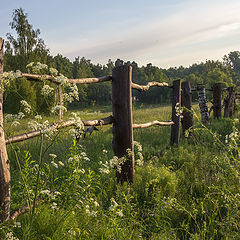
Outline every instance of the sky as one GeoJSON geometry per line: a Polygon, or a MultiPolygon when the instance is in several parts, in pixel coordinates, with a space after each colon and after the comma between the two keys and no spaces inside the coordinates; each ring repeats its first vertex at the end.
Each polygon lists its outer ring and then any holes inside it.
{"type": "Polygon", "coordinates": [[[78,56],[90,59],[94,63],[106,64],[110,58],[114,61],[119,58],[125,61],[136,61],[140,66],[150,63],[162,68],[177,67],[181,65],[186,66],[208,60],[221,60],[223,56],[231,51],[240,51],[240,0],[123,0],[119,1],[113,0],[10,0],[0,0],[1,4],[0,14],[1,18],[0,25],[0,37],[6,38],[6,33],[15,33],[8,25],[11,21],[13,9],[23,8],[28,15],[28,19],[35,29],[39,28],[41,32],[40,37],[43,38],[52,55],[61,54],[73,60],[78,56]]]}

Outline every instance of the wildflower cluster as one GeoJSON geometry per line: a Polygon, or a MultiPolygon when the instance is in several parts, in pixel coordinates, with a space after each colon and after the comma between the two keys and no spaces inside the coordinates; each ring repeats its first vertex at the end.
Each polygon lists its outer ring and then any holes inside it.
{"type": "Polygon", "coordinates": [[[83,122],[81,120],[80,116],[78,114],[74,113],[71,113],[72,117],[69,118],[69,120],[73,121],[75,128],[69,130],[70,135],[75,139],[79,139],[81,136],[83,132],[84,126],[83,122]]]}
{"type": "Polygon", "coordinates": [[[180,103],[176,103],[175,107],[176,115],[176,116],[180,116],[178,117],[183,118],[183,111],[181,107],[180,103]]]}
{"type": "Polygon", "coordinates": [[[54,90],[55,89],[46,84],[44,84],[43,88],[41,90],[41,94],[44,96],[48,96],[53,93],[54,90]]]}
{"type": "Polygon", "coordinates": [[[143,166],[144,162],[143,160],[142,147],[140,143],[136,141],[134,141],[134,147],[136,147],[137,153],[136,151],[135,156],[137,156],[136,160],[135,161],[138,166],[143,166]]]}
{"type": "Polygon", "coordinates": [[[13,127],[16,126],[20,124],[20,120],[22,120],[25,116],[26,115],[22,112],[17,113],[19,114],[7,114],[4,119],[5,122],[11,122],[11,125],[9,126],[13,127]]]}
{"type": "Polygon", "coordinates": [[[29,72],[31,72],[35,74],[41,74],[46,73],[46,70],[48,70],[48,66],[45,64],[43,64],[39,62],[36,63],[32,62],[30,63],[25,67],[27,68],[29,72]]]}
{"type": "Polygon", "coordinates": [[[119,204],[116,202],[114,198],[111,198],[111,207],[110,205],[109,210],[113,212],[117,215],[121,217],[123,217],[124,216],[119,204]]]}
{"type": "Polygon", "coordinates": [[[75,100],[73,99],[79,100],[78,89],[76,84],[68,84],[68,93],[64,93],[63,96],[64,101],[71,103],[75,100]]]}
{"type": "Polygon", "coordinates": [[[54,106],[51,110],[52,113],[58,113],[61,109],[63,112],[67,112],[67,108],[61,105],[58,105],[54,106]]]}
{"type": "Polygon", "coordinates": [[[23,110],[26,114],[30,114],[32,111],[32,107],[30,106],[31,105],[26,102],[28,101],[22,100],[21,99],[20,103],[23,108],[23,110]]]}
{"type": "Polygon", "coordinates": [[[127,159],[126,157],[117,158],[119,157],[115,156],[109,161],[105,161],[105,162],[104,164],[101,160],[99,163],[101,167],[99,169],[100,172],[103,173],[108,174],[110,173],[112,169],[116,169],[120,174],[121,172],[121,170],[123,163],[124,165],[124,161],[125,163],[127,159]]]}
{"type": "Polygon", "coordinates": [[[6,89],[5,88],[9,86],[11,82],[15,80],[16,78],[20,78],[21,77],[21,73],[18,69],[16,72],[12,71],[8,72],[5,72],[1,75],[0,80],[1,80],[0,85],[0,92],[2,92],[6,89]]]}
{"type": "Polygon", "coordinates": [[[236,126],[236,125],[239,121],[238,119],[234,119],[233,123],[232,132],[228,135],[226,135],[225,139],[225,143],[228,144],[229,147],[235,147],[237,146],[237,142],[239,139],[239,132],[236,126]]]}

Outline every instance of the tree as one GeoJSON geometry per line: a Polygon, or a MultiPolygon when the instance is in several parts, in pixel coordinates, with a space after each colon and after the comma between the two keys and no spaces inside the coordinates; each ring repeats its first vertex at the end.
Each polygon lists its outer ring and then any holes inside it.
{"type": "MultiPolygon", "coordinates": [[[[5,60],[5,65],[4,70],[7,71],[14,70],[26,71],[26,65],[31,62],[37,62],[46,63],[53,62],[53,58],[49,56],[49,51],[46,47],[44,40],[39,37],[40,33],[39,29],[34,30],[32,25],[28,22],[27,15],[22,8],[13,10],[12,20],[9,25],[12,29],[16,31],[16,37],[9,33],[7,33],[7,40],[5,46],[6,48],[4,60],[5,60]]],[[[37,112],[41,112],[43,109],[45,113],[48,108],[47,107],[46,99],[40,95],[41,91],[42,85],[41,83],[31,83],[26,80],[22,79],[18,79],[13,85],[5,91],[5,97],[6,101],[4,103],[6,112],[14,113],[18,112],[20,105],[20,100],[26,100],[32,107],[36,107],[37,112]]]]}
{"type": "Polygon", "coordinates": [[[240,85],[240,52],[238,51],[233,51],[223,57],[224,64],[230,68],[232,73],[233,81],[235,84],[240,85]]]}
{"type": "Polygon", "coordinates": [[[31,62],[36,60],[45,63],[49,50],[47,49],[43,39],[39,38],[40,33],[39,29],[34,30],[32,25],[28,22],[27,15],[22,8],[20,8],[13,10],[12,21],[9,25],[12,29],[16,31],[17,36],[16,38],[11,34],[7,32],[7,39],[5,47],[6,47],[5,55],[6,63],[5,61],[6,68],[11,68],[11,70],[17,70],[26,71],[26,65],[31,62]]]}

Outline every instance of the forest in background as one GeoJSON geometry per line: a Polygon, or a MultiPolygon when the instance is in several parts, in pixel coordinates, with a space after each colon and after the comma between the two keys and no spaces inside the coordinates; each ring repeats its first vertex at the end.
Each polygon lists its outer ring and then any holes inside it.
{"type": "MultiPolygon", "coordinates": [[[[167,82],[170,84],[174,80],[179,78],[185,81],[189,81],[193,87],[197,84],[202,83],[207,87],[211,87],[214,83],[220,82],[226,86],[234,86],[238,87],[240,84],[240,51],[234,51],[224,55],[222,61],[206,60],[205,62],[195,63],[188,67],[172,67],[165,69],[155,66],[150,63],[145,66],[140,66],[135,62],[119,60],[114,61],[110,59],[105,65],[92,63],[91,60],[78,56],[72,61],[66,57],[60,54],[52,56],[44,41],[40,36],[40,29],[35,30],[28,20],[27,15],[22,8],[13,10],[12,21],[9,25],[15,34],[6,33],[5,45],[4,71],[14,71],[19,70],[22,72],[27,72],[27,64],[34,62],[40,62],[56,69],[65,76],[70,78],[100,77],[112,74],[112,69],[117,66],[127,64],[133,66],[133,82],[144,85],[148,82],[154,81],[167,82]]],[[[25,79],[20,79],[6,89],[4,97],[4,105],[5,112],[12,113],[18,112],[20,107],[20,101],[24,99],[39,113],[48,113],[54,103],[54,93],[47,98],[41,95],[42,83],[37,83],[30,82],[25,79]]],[[[110,104],[111,100],[111,83],[103,83],[88,85],[78,85],[79,93],[79,101],[70,104],[69,108],[78,108],[91,105],[110,104]]],[[[154,88],[150,91],[144,92],[133,91],[134,100],[139,103],[156,104],[165,104],[170,102],[171,98],[171,91],[167,88],[154,88]]]]}

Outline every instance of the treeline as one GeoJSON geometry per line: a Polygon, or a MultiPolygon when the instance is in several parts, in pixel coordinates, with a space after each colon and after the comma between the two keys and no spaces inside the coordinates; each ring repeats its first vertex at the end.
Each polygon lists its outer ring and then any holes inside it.
{"type": "MultiPolygon", "coordinates": [[[[140,66],[135,62],[125,62],[119,58],[115,62],[110,59],[107,64],[103,65],[99,64],[94,64],[89,60],[83,57],[76,57],[73,62],[60,54],[56,56],[51,55],[43,40],[39,37],[40,33],[40,29],[34,30],[32,25],[28,21],[26,13],[20,8],[13,11],[13,17],[10,26],[16,33],[17,38],[8,33],[5,45],[4,71],[19,70],[23,72],[27,72],[26,66],[31,62],[40,62],[57,69],[61,73],[69,78],[101,77],[100,76],[112,75],[112,69],[116,66],[127,64],[133,66],[133,82],[144,85],[148,82],[155,81],[164,81],[170,84],[175,79],[179,78],[190,81],[192,86],[203,82],[207,87],[211,87],[215,82],[222,82],[225,86],[240,85],[240,51],[231,52],[223,57],[223,61],[214,61],[208,60],[199,64],[194,64],[189,67],[179,67],[164,69],[154,66],[150,63],[145,66],[140,66]]],[[[41,94],[42,83],[31,83],[24,79],[17,81],[8,88],[5,93],[5,111],[14,113],[18,111],[20,107],[19,102],[24,99],[34,107],[38,113],[48,113],[54,102],[54,93],[46,99],[41,94]]],[[[111,83],[99,83],[101,84],[78,85],[79,95],[79,102],[73,102],[69,107],[79,107],[88,105],[105,104],[109,104],[111,100],[111,83]]],[[[171,90],[167,88],[152,88],[151,91],[143,92],[134,91],[133,95],[136,102],[142,103],[159,104],[169,103],[170,99],[171,90]]]]}

